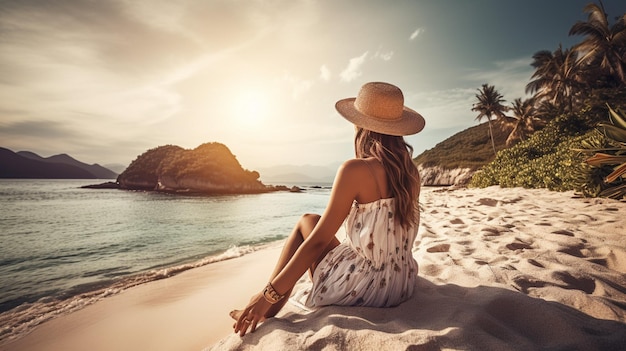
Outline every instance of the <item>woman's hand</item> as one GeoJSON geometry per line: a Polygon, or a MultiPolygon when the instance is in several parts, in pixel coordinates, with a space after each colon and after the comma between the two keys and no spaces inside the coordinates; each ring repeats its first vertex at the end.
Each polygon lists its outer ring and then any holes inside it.
{"type": "Polygon", "coordinates": [[[271,305],[264,297],[262,293],[258,293],[252,297],[248,305],[241,313],[233,327],[235,333],[240,333],[240,336],[244,336],[250,327],[250,332],[254,332],[256,330],[257,324],[265,320],[265,316],[271,305]]]}

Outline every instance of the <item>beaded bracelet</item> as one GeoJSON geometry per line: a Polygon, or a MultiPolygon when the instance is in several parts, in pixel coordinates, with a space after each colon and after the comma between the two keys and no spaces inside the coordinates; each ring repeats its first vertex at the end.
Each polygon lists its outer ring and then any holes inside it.
{"type": "Polygon", "coordinates": [[[263,292],[263,295],[267,302],[271,303],[269,304],[274,304],[278,302],[285,297],[282,295],[278,294],[272,285],[269,281],[263,292]]]}

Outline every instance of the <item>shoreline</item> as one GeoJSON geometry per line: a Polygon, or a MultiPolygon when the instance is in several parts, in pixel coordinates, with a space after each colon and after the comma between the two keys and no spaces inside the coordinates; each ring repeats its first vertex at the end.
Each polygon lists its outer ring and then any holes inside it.
{"type": "Polygon", "coordinates": [[[133,288],[161,280],[173,278],[188,271],[210,265],[243,257],[259,251],[271,249],[282,244],[282,240],[254,245],[236,246],[230,248],[223,252],[200,259],[172,266],[166,266],[120,278],[114,281],[91,284],[94,288],[81,291],[78,287],[74,287],[74,293],[66,292],[67,297],[46,296],[32,302],[26,302],[0,313],[0,321],[3,327],[0,331],[0,346],[21,338],[33,331],[40,325],[79,311],[103,300],[115,296],[133,288]]]}
{"type": "Polygon", "coordinates": [[[94,350],[136,350],[140,349],[163,350],[199,350],[220,340],[232,331],[232,324],[228,312],[233,309],[243,307],[252,293],[251,287],[256,286],[260,289],[264,286],[282,247],[274,244],[236,258],[216,262],[187,270],[171,277],[134,286],[75,311],[46,321],[19,338],[0,343],[1,350],[63,350],[67,351],[94,350]]]}
{"type": "MultiPolygon", "coordinates": [[[[616,349],[626,338],[626,249],[622,233],[626,233],[626,202],[607,199],[576,198],[572,192],[561,193],[540,189],[490,187],[485,189],[441,188],[422,192],[422,219],[413,253],[420,266],[416,294],[398,307],[385,309],[330,306],[308,313],[290,303],[274,318],[267,321],[254,333],[242,338],[232,333],[229,310],[244,307],[251,295],[265,285],[282,246],[276,243],[237,258],[213,263],[187,270],[172,277],[135,286],[76,311],[45,322],[21,338],[0,344],[1,350],[142,350],[228,350],[321,348],[378,350],[417,347],[464,349],[509,349],[558,348],[616,349]]],[[[294,291],[307,284],[305,276],[294,291]]]]}

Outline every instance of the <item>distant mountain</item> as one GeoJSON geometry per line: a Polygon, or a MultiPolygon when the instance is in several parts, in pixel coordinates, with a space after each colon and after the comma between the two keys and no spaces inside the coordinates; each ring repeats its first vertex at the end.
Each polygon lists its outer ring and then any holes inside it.
{"type": "Polygon", "coordinates": [[[118,175],[117,173],[98,164],[93,164],[91,165],[78,161],[66,154],[62,154],[56,155],[46,158],[44,158],[34,153],[27,151],[21,151],[16,153],[24,157],[39,161],[50,163],[57,163],[66,164],[78,167],[85,170],[89,172],[99,179],[115,179],[118,175]]]}
{"type": "Polygon", "coordinates": [[[0,178],[53,179],[115,179],[118,174],[110,170],[97,164],[89,165],[74,159],[66,154],[57,155],[45,158],[28,151],[21,151],[16,153],[6,148],[0,148],[0,178]]]}
{"type": "Polygon", "coordinates": [[[332,183],[334,179],[339,164],[335,165],[323,166],[301,165],[281,165],[258,169],[262,180],[267,183],[281,184],[286,183],[292,184],[305,183],[332,183]]]}
{"type": "Polygon", "coordinates": [[[128,165],[120,164],[117,163],[113,164],[105,164],[102,166],[118,174],[120,174],[126,169],[128,165]]]}

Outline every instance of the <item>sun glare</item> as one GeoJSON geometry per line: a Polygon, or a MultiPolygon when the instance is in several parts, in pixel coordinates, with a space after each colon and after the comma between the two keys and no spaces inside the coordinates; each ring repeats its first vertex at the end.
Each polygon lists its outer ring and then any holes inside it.
{"type": "Polygon", "coordinates": [[[236,119],[241,123],[250,126],[255,126],[259,125],[264,121],[268,114],[268,110],[269,104],[267,95],[259,91],[247,91],[237,97],[235,103],[235,111],[236,119]]]}

